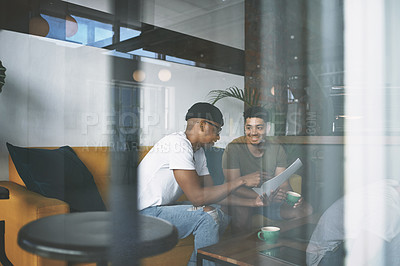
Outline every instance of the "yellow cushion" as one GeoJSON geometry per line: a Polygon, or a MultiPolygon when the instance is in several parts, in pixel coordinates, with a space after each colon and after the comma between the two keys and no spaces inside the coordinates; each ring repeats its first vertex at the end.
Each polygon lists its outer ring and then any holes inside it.
{"type": "MultiPolygon", "coordinates": [[[[16,238],[19,229],[26,223],[36,219],[50,215],[69,212],[69,206],[64,202],[54,199],[45,198],[33,192],[26,190],[23,182],[19,176],[10,157],[9,160],[9,181],[0,182],[0,185],[10,189],[10,200],[4,201],[0,201],[0,213],[6,217],[6,251],[8,256],[15,265],[56,265],[51,261],[24,251],[17,244],[16,238]]],[[[95,182],[106,206],[108,202],[108,189],[110,178],[110,151],[108,147],[73,147],[73,149],[92,174],[95,182]]],[[[175,248],[165,253],[151,257],[142,260],[142,265],[186,265],[194,248],[193,243],[194,239],[192,235],[184,239],[180,240],[175,248]]],[[[301,193],[301,176],[297,175],[293,175],[289,181],[294,191],[301,193]]],[[[140,146],[138,152],[138,162],[140,162],[153,146],[140,146]]],[[[179,200],[188,200],[184,194],[179,200]]],[[[62,266],[66,262],[58,261],[62,266]]],[[[48,149],[53,149],[56,147],[45,147],[48,149]]],[[[94,264],[78,264],[81,265],[96,265],[94,264]]]]}
{"type": "Polygon", "coordinates": [[[294,191],[300,194],[302,193],[302,177],[300,175],[294,174],[289,178],[289,183],[293,190],[294,191]]]}

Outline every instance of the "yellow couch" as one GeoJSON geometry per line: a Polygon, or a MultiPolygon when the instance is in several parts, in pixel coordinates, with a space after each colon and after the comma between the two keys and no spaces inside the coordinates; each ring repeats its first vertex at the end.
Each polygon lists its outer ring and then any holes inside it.
{"type": "MultiPolygon", "coordinates": [[[[0,218],[5,220],[5,243],[7,256],[15,266],[35,266],[48,265],[50,266],[67,265],[65,261],[52,260],[37,256],[27,252],[20,248],[17,243],[17,238],[18,232],[22,226],[34,220],[47,216],[65,213],[69,213],[69,205],[61,200],[51,198],[47,198],[37,193],[27,190],[24,183],[20,177],[10,157],[9,158],[9,181],[0,181],[0,186],[5,187],[10,191],[10,199],[0,201],[0,218]]],[[[110,178],[109,156],[110,156],[108,147],[73,147],[73,149],[92,174],[101,196],[106,205],[108,201],[108,186],[110,178]]],[[[185,239],[180,240],[175,248],[163,254],[144,259],[141,265],[186,265],[194,248],[192,235],[185,239]]],[[[141,160],[151,147],[140,147],[139,154],[139,160],[141,160]]],[[[79,265],[96,265],[92,264],[76,264],[79,265]]]]}
{"type": "MultiPolygon", "coordinates": [[[[17,238],[18,232],[23,225],[37,219],[48,216],[65,213],[69,213],[69,205],[61,200],[51,198],[47,198],[39,194],[27,190],[24,183],[21,179],[10,157],[9,158],[9,181],[0,181],[0,185],[9,189],[10,195],[10,199],[0,201],[0,210],[1,220],[5,220],[5,239],[6,253],[11,262],[16,266],[66,265],[66,262],[47,259],[39,256],[34,255],[23,250],[17,245],[17,238]]],[[[108,201],[108,188],[110,177],[109,157],[110,156],[108,147],[73,147],[73,149],[92,174],[101,196],[106,205],[108,201]]],[[[141,265],[172,265],[177,266],[182,265],[186,265],[194,248],[193,241],[193,235],[179,241],[176,247],[165,253],[155,256],[143,259],[141,265]]],[[[291,184],[295,191],[301,192],[301,177],[291,178],[291,184]]],[[[151,148],[151,147],[145,146],[139,148],[139,162],[151,148]]],[[[258,219],[259,224],[265,222],[258,219]]],[[[96,265],[94,264],[84,264],[87,265],[96,265]]]]}

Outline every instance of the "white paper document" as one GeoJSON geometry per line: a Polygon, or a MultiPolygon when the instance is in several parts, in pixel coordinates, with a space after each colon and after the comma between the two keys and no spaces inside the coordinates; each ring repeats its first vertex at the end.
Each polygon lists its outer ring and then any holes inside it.
{"type": "Polygon", "coordinates": [[[275,190],[292,175],[303,165],[300,159],[298,157],[286,170],[273,178],[265,182],[258,188],[254,188],[252,189],[260,195],[264,193],[265,193],[269,196],[271,192],[275,190]]]}

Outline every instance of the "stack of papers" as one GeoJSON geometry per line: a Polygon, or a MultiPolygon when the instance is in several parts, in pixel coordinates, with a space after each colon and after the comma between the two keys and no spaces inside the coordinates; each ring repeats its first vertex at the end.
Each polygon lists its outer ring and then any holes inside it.
{"type": "Polygon", "coordinates": [[[265,193],[269,196],[271,192],[275,190],[292,175],[303,165],[300,159],[298,157],[285,171],[271,179],[265,182],[258,188],[254,188],[252,189],[260,195],[264,193],[265,193]]]}

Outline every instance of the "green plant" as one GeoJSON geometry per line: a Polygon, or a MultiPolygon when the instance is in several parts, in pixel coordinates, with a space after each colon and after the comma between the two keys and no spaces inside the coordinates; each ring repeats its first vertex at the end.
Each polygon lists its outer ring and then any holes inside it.
{"type": "Polygon", "coordinates": [[[238,100],[242,101],[249,106],[261,106],[268,110],[270,117],[270,122],[275,123],[275,108],[274,104],[261,104],[261,95],[260,91],[256,90],[257,89],[246,90],[238,88],[235,86],[228,88],[224,90],[213,90],[208,93],[209,101],[213,105],[220,100],[226,98],[234,98],[238,100]]]}
{"type": "Polygon", "coordinates": [[[214,90],[210,91],[208,95],[210,98],[210,103],[214,105],[216,102],[224,98],[228,98],[228,97],[237,99],[242,101],[248,105],[251,106],[255,106],[259,105],[260,100],[261,96],[260,92],[253,89],[251,91],[242,89],[240,89],[234,86],[235,87],[231,87],[224,90],[214,90]]]}

